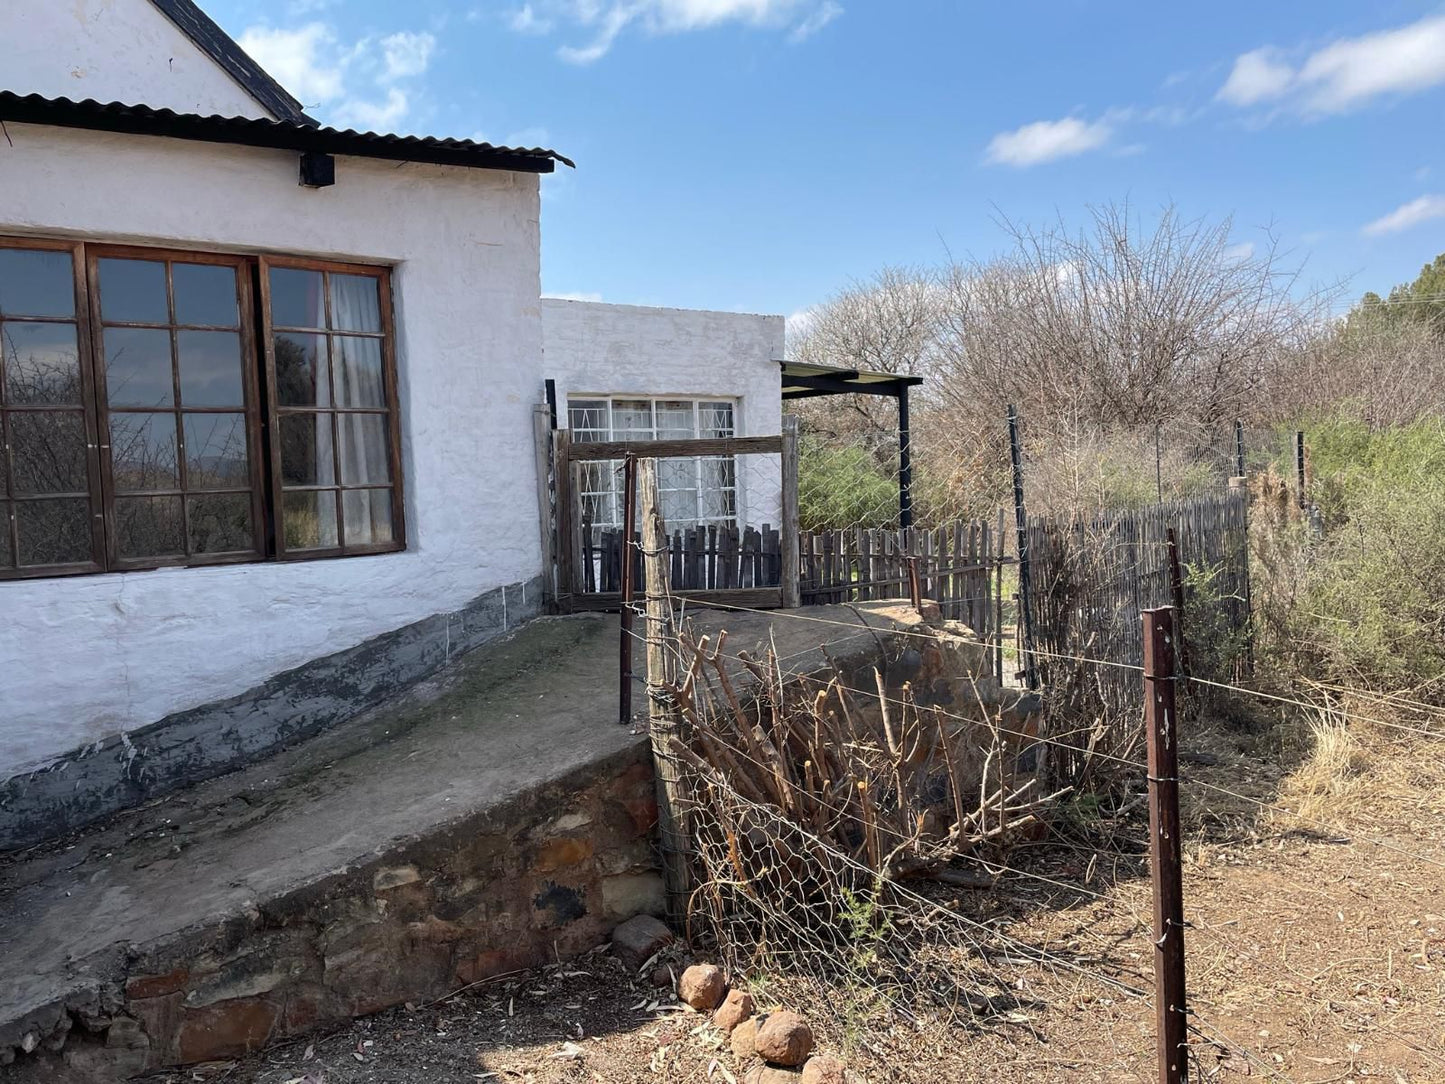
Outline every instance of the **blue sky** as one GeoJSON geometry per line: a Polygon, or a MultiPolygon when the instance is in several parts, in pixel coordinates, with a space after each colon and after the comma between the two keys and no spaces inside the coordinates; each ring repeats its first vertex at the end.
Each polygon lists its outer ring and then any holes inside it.
{"type": "Polygon", "coordinates": [[[1352,295],[1409,279],[1445,246],[1445,6],[1401,1],[1177,4],[935,0],[293,0],[203,0],[204,5],[326,123],[552,146],[579,163],[543,180],[543,284],[545,292],[638,303],[796,314],[886,264],[938,263],[948,254],[986,257],[1006,243],[996,220],[1079,222],[1089,204],[1126,198],[1145,215],[1172,200],[1190,215],[1233,216],[1237,243],[1264,245],[1270,228],[1312,284],[1348,278],[1352,295]]]}

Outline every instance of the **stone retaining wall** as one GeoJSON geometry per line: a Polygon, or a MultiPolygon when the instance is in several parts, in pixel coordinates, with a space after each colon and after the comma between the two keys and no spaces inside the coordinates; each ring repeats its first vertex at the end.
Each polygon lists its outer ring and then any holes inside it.
{"type": "Polygon", "coordinates": [[[237,1057],[274,1041],[409,1001],[425,1003],[482,978],[578,954],[604,941],[617,922],[641,912],[661,913],[664,899],[651,838],[657,816],[651,760],[642,742],[623,752],[369,862],[158,944],[130,947],[108,973],[78,985],[69,996],[0,1031],[0,1077],[9,1080],[113,1081],[160,1067],[237,1057]]]}

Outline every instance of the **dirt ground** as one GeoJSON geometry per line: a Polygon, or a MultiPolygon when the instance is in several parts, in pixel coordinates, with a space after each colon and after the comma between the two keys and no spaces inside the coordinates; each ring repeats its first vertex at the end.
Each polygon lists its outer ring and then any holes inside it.
{"type": "MultiPolygon", "coordinates": [[[[1283,769],[1297,754],[1274,733],[1220,733],[1198,738],[1184,769],[1188,978],[1195,1055],[1190,1079],[1409,1084],[1445,1080],[1445,772],[1440,739],[1393,740],[1389,734],[1360,734],[1340,762],[1322,767],[1317,758],[1283,769]]],[[[1142,810],[1127,802],[1121,813],[1080,812],[1049,839],[1013,852],[995,890],[940,897],[941,905],[1053,957],[1047,964],[1011,951],[990,951],[988,963],[1018,996],[1015,1009],[945,1023],[897,1016],[891,1023],[851,1026],[835,1017],[821,1022],[820,1048],[841,1055],[867,1081],[1153,1081],[1154,1009],[1146,993],[1152,984],[1151,899],[1143,858],[1142,810]]],[[[394,1010],[245,1060],[159,1075],[152,1081],[224,1080],[241,1084],[416,1084],[424,1082],[730,1082],[745,1075],[720,1033],[645,976],[631,975],[605,950],[534,972],[504,977],[434,1004],[394,1010]]],[[[760,1003],[782,995],[780,986],[761,988],[760,1003]]]]}

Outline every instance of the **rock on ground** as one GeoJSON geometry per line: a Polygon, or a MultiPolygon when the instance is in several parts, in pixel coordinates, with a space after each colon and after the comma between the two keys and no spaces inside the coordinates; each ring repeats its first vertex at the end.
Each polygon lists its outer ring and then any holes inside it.
{"type": "Polygon", "coordinates": [[[844,1065],[839,1059],[829,1055],[815,1055],[807,1060],[802,1069],[800,1084],[846,1084],[846,1077],[844,1065]]]}
{"type": "Polygon", "coordinates": [[[796,1070],[766,1065],[757,1065],[748,1071],[743,1080],[743,1084],[800,1084],[800,1075],[796,1070]]]}
{"type": "Polygon", "coordinates": [[[756,1052],[767,1061],[784,1066],[800,1066],[805,1060],[813,1047],[813,1036],[810,1026],[799,1014],[786,1010],[770,1015],[759,1027],[755,1042],[756,1052]]]}
{"type": "Polygon", "coordinates": [[[734,1056],[740,1060],[750,1059],[756,1056],[755,1042],[760,1018],[753,1016],[744,1020],[732,1030],[730,1044],[734,1056]]]}
{"type": "Polygon", "coordinates": [[[629,969],[634,971],[639,968],[652,956],[674,940],[673,932],[658,919],[649,915],[639,915],[620,924],[612,933],[613,951],[629,969]]]}
{"type": "Polygon", "coordinates": [[[724,1032],[731,1032],[741,1023],[753,1015],[755,1009],[754,1000],[751,995],[744,991],[735,989],[729,992],[724,1002],[714,1014],[713,1023],[724,1032]]]}
{"type": "Polygon", "coordinates": [[[679,982],[679,995],[682,1000],[698,1011],[709,1012],[716,1008],[723,999],[726,989],[726,981],[720,968],[711,964],[697,964],[691,966],[684,971],[679,982]]]}

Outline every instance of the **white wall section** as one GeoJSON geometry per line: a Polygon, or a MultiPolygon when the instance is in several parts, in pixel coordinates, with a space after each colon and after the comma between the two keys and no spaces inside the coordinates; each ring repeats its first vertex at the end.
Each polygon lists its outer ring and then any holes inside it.
{"type": "MultiPolygon", "coordinates": [[[[259,251],[393,263],[408,549],[398,554],[290,563],[180,569],[0,582],[0,777],[100,738],[156,721],[173,712],[240,693],[285,670],[436,613],[454,610],[490,589],[540,574],[531,406],[540,399],[539,190],[536,175],[342,158],[334,187],[314,191],[298,186],[295,153],[15,124],[0,147],[0,232],[244,252],[259,251]]],[[[76,3],[54,4],[69,19],[76,3]]]]}
{"type": "Polygon", "coordinates": [[[271,115],[148,0],[0,0],[0,42],[4,42],[4,59],[0,66],[0,89],[19,93],[167,108],[179,112],[263,118],[271,115]]]}

